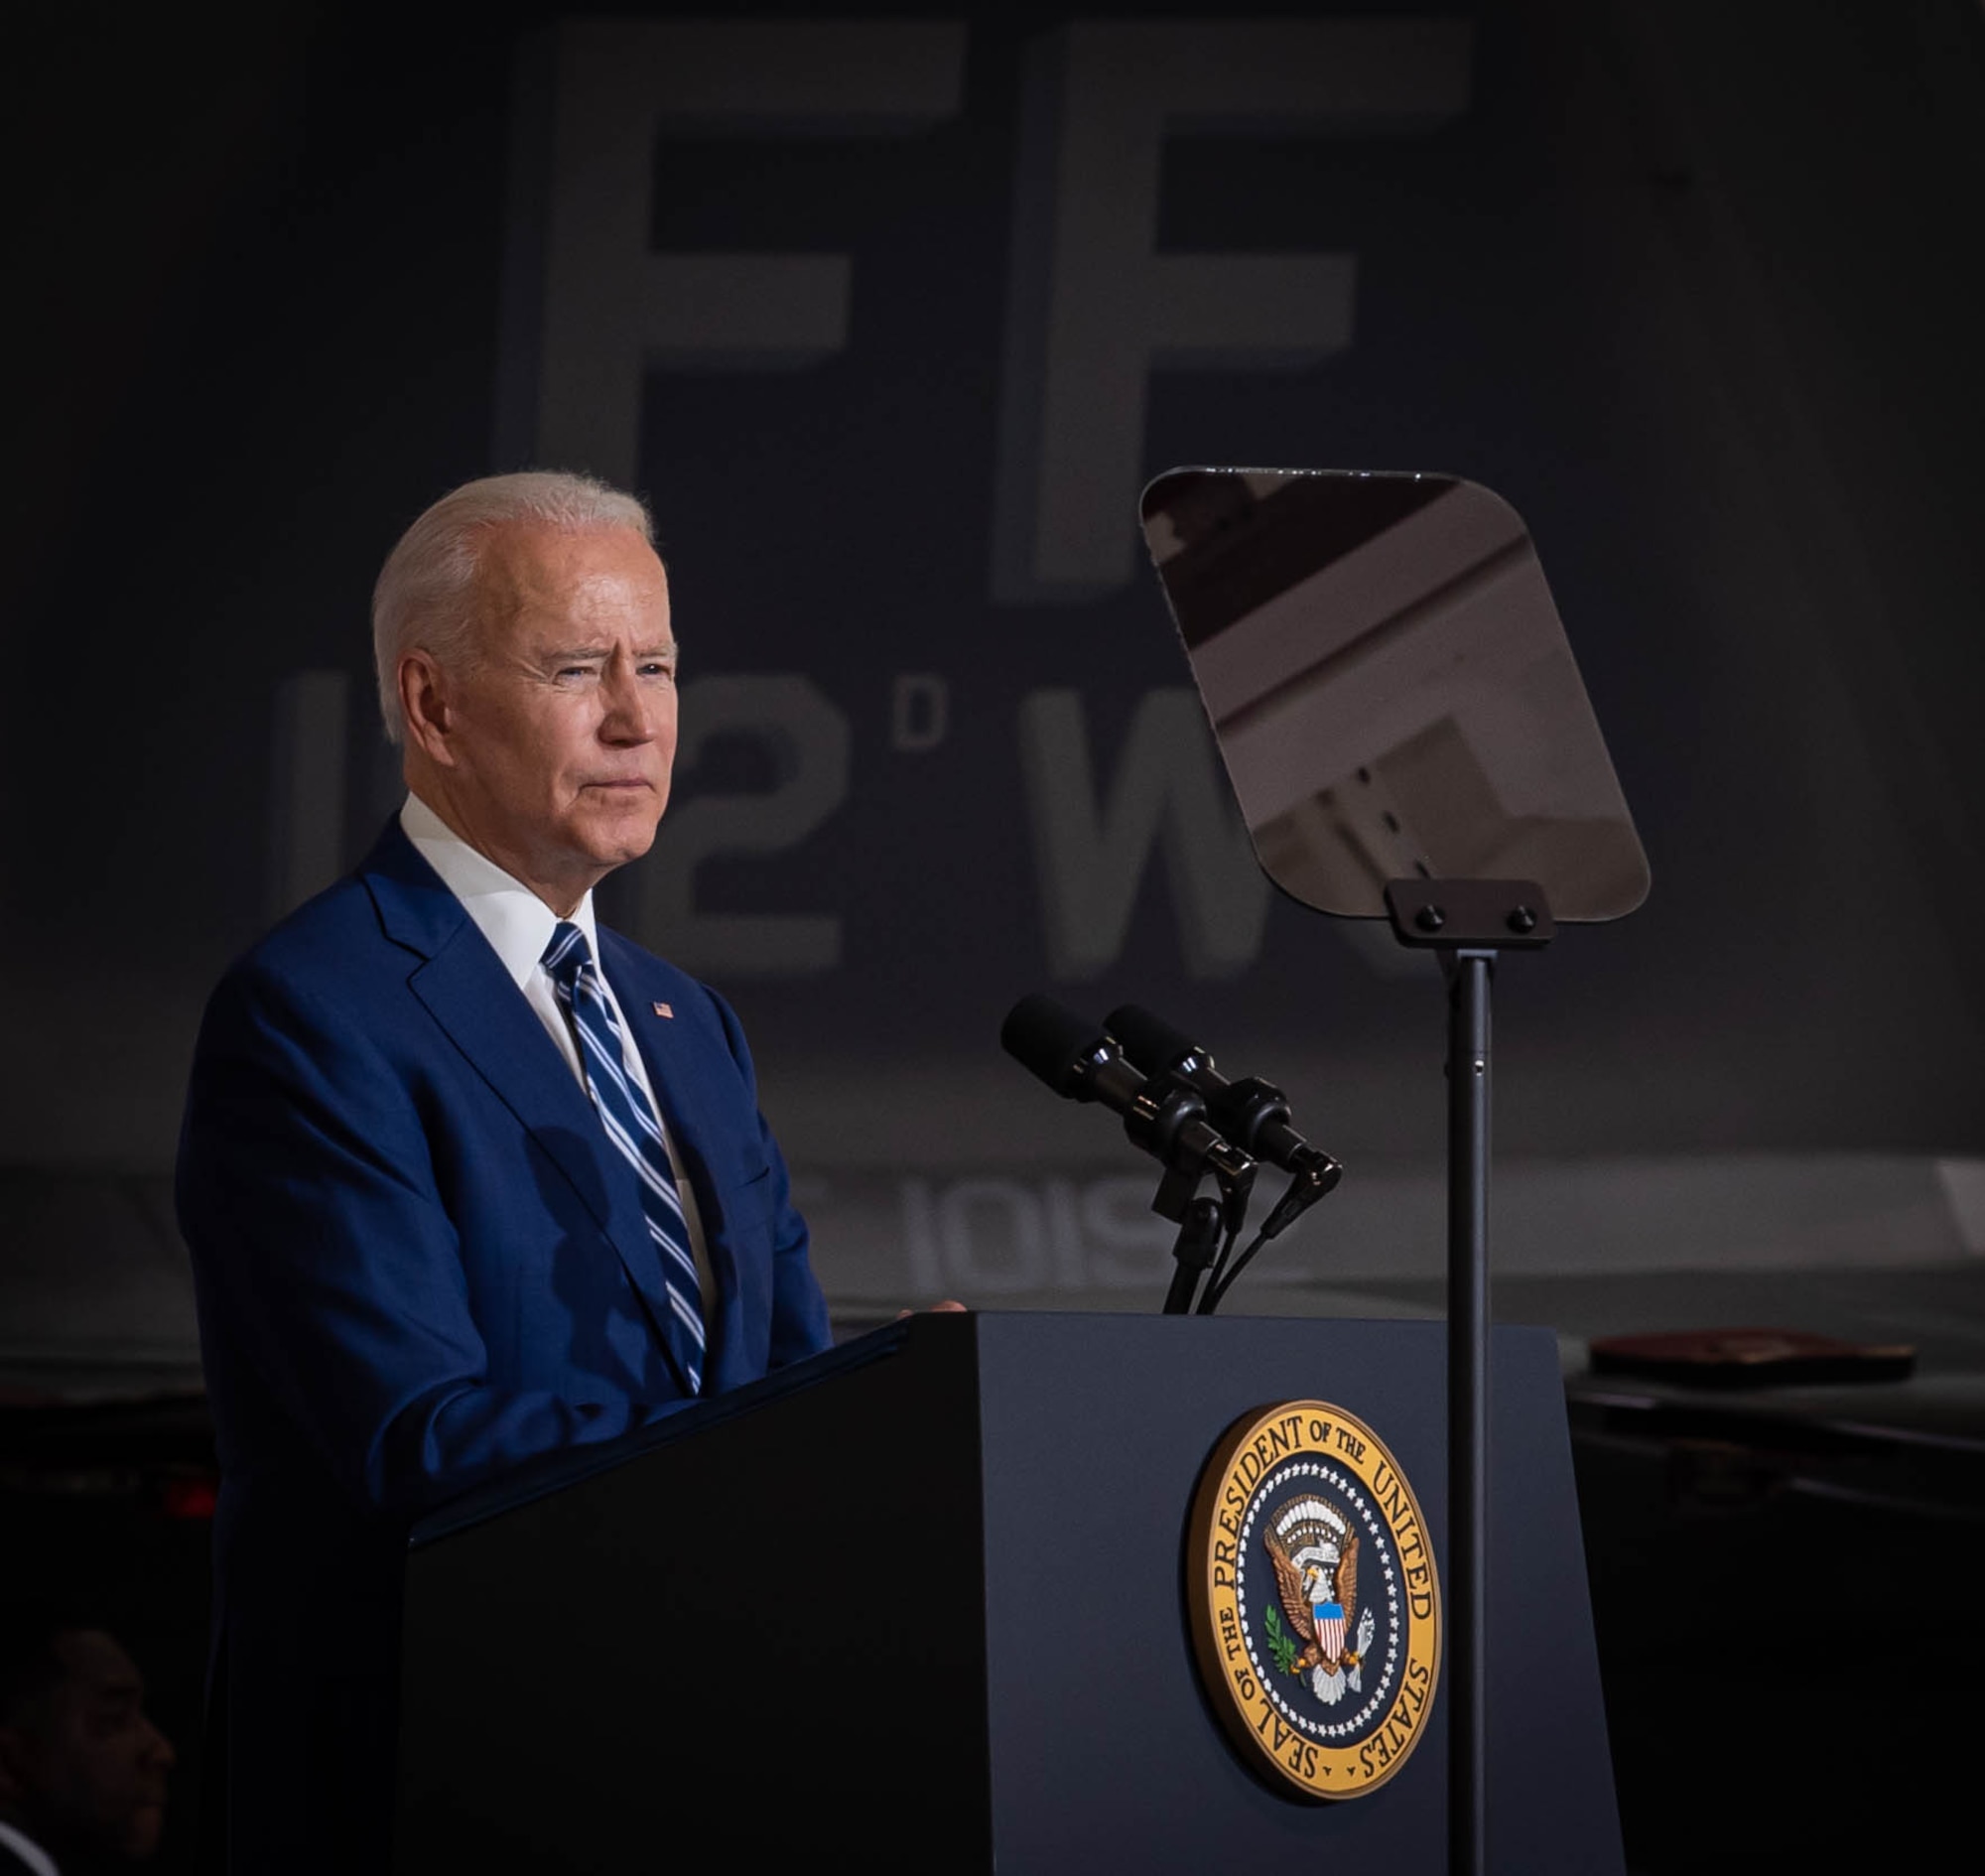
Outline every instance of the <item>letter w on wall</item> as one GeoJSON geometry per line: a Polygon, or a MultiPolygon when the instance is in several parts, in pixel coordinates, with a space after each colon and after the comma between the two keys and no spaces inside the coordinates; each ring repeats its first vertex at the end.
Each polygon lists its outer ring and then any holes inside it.
{"type": "Polygon", "coordinates": [[[1062,982],[1092,979],[1121,957],[1141,878],[1154,846],[1164,849],[1184,955],[1194,977],[1227,977],[1244,970],[1257,955],[1271,892],[1260,871],[1211,742],[1200,700],[1190,687],[1169,687],[1148,692],[1139,704],[1108,791],[1098,792],[1081,696],[1069,689],[1041,689],[1022,701],[1019,724],[1021,764],[1036,847],[1051,971],[1062,982]]]}

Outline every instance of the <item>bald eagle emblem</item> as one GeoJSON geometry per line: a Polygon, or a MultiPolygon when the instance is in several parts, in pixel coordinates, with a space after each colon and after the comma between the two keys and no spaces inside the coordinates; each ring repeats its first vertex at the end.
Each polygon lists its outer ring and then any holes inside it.
{"type": "Polygon", "coordinates": [[[1337,1511],[1313,1496],[1286,1502],[1274,1515],[1263,1539],[1274,1569],[1280,1605],[1289,1626],[1285,1629],[1271,1605],[1265,1625],[1271,1650],[1280,1669],[1306,1680],[1319,1702],[1335,1706],[1347,1690],[1362,1692],[1361,1666],[1376,1631],[1372,1610],[1359,1610],[1357,1600],[1359,1538],[1337,1511]],[[1346,1647],[1346,1635],[1355,1635],[1355,1645],[1346,1647]]]}

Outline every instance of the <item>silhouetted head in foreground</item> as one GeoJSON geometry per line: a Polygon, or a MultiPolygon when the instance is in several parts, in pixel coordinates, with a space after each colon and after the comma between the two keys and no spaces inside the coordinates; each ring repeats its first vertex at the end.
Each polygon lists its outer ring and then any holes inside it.
{"type": "Polygon", "coordinates": [[[143,1678],[123,1648],[109,1633],[53,1616],[12,1616],[0,1625],[0,1846],[18,1854],[15,1832],[53,1858],[64,1876],[133,1864],[152,1856],[161,1836],[174,1750],[145,1714],[143,1678]]]}

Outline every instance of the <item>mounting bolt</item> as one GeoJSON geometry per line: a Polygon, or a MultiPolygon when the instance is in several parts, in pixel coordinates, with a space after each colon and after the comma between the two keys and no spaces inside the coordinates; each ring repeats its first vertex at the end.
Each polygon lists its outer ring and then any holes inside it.
{"type": "Polygon", "coordinates": [[[1518,904],[1508,915],[1506,923],[1513,932],[1520,934],[1526,934],[1534,930],[1538,921],[1535,913],[1528,905],[1518,904]]]}
{"type": "Polygon", "coordinates": [[[1414,916],[1414,924],[1419,930],[1429,933],[1437,932],[1442,929],[1446,921],[1442,909],[1436,904],[1428,903],[1420,907],[1414,916]]]}

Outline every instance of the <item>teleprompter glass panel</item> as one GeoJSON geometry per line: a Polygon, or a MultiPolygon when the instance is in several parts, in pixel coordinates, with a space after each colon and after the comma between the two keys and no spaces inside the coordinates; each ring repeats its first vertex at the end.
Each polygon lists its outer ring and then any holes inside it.
{"type": "Polygon", "coordinates": [[[1526,527],[1507,501],[1477,483],[1439,474],[1180,469],[1155,478],[1142,497],[1142,525],[1240,806],[1263,870],[1290,896],[1333,915],[1384,918],[1383,884],[1392,878],[1519,878],[1540,883],[1557,920],[1599,921],[1633,911],[1649,890],[1648,865],[1526,527]]]}

